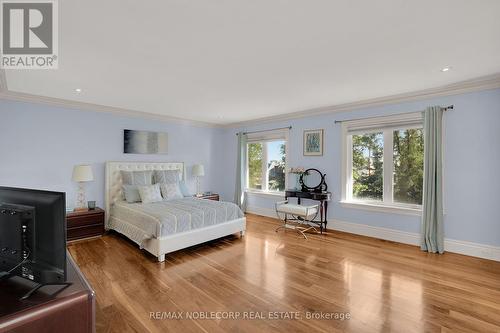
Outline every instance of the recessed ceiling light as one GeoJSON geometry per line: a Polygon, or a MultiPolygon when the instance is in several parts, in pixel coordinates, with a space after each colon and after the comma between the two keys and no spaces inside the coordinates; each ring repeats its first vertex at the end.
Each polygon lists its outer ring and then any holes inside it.
{"type": "Polygon", "coordinates": [[[451,68],[450,66],[445,66],[447,67],[443,67],[441,70],[441,72],[446,72],[452,69],[451,68]]]}
{"type": "Polygon", "coordinates": [[[77,93],[81,93],[82,91],[82,89],[80,88],[76,88],[75,91],[77,93]]]}

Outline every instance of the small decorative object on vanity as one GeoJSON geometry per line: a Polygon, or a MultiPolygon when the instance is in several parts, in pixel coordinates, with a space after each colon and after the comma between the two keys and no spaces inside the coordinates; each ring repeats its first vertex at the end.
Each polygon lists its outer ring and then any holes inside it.
{"type": "Polygon", "coordinates": [[[303,155],[306,156],[323,156],[323,129],[316,130],[304,130],[303,155]]]}
{"type": "Polygon", "coordinates": [[[290,168],[289,173],[294,174],[296,178],[295,185],[295,189],[297,190],[301,189],[300,181],[300,177],[305,173],[305,168],[301,167],[297,167],[293,168],[290,168]]]}
{"type": "Polygon", "coordinates": [[[96,206],[96,201],[88,201],[88,209],[91,210],[95,210],[96,206]]]}
{"type": "Polygon", "coordinates": [[[202,197],[203,195],[200,190],[200,177],[202,177],[205,175],[204,170],[204,166],[201,164],[195,164],[192,168],[192,173],[195,178],[196,176],[196,196],[198,197],[202,197]]]}
{"type": "Polygon", "coordinates": [[[104,232],[104,221],[105,211],[97,207],[92,210],[79,211],[71,212],[66,214],[67,230],[67,240],[70,241],[92,237],[96,237],[101,236],[104,232]]]}
{"type": "Polygon", "coordinates": [[[79,188],[78,186],[77,199],[75,211],[83,211],[87,210],[86,202],[85,183],[86,182],[94,181],[92,169],[90,165],[76,165],[73,170],[72,179],[73,181],[78,182],[79,188]]]}

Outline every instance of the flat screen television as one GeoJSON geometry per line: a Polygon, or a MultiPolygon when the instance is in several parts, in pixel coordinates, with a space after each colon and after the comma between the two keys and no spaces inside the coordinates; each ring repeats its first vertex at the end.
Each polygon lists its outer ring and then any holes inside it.
{"type": "Polygon", "coordinates": [[[65,216],[66,212],[65,193],[29,189],[0,187],[0,273],[11,275],[20,276],[41,285],[66,283],[66,223],[65,216]]]}

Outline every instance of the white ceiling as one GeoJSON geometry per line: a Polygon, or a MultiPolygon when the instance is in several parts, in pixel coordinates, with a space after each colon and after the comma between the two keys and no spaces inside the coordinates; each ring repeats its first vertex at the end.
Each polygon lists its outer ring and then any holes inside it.
{"type": "Polygon", "coordinates": [[[309,0],[171,0],[165,1],[109,0],[59,1],[59,70],[5,71],[9,91],[20,92],[221,124],[243,121],[425,89],[500,72],[500,0],[428,0],[412,1],[390,0],[309,0]],[[453,69],[445,73],[439,70],[446,65],[453,69]],[[81,88],[83,93],[75,94],[75,88],[81,88]]]}

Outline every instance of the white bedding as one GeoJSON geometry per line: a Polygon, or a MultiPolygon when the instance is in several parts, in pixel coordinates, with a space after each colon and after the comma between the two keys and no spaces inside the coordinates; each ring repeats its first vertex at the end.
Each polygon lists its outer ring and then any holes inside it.
{"type": "Polygon", "coordinates": [[[142,247],[143,241],[152,238],[160,238],[175,234],[184,232],[230,221],[240,218],[244,216],[243,212],[236,205],[232,203],[193,198],[184,198],[146,204],[140,203],[128,203],[124,201],[116,202],[111,208],[109,223],[108,227],[126,235],[142,247]]]}

